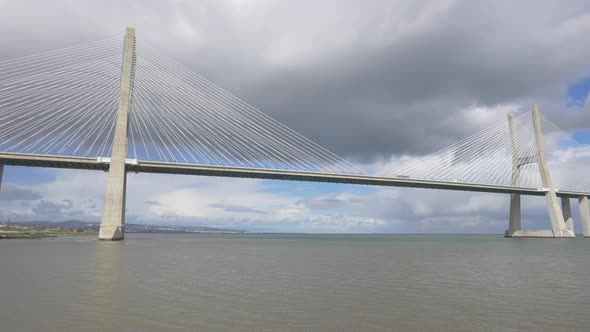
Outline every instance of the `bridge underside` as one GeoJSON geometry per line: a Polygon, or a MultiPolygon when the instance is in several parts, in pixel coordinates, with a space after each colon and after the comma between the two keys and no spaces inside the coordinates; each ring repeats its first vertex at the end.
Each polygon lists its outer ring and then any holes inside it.
{"type": "Polygon", "coordinates": [[[67,157],[55,156],[43,156],[20,154],[0,153],[0,163],[4,165],[15,166],[37,167],[52,168],[78,169],[93,170],[99,170],[108,171],[110,165],[98,163],[96,158],[67,157]]]}

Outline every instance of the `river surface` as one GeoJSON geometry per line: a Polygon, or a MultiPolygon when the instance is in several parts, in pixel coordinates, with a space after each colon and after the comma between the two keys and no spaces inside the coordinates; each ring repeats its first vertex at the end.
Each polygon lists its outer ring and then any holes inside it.
{"type": "Polygon", "coordinates": [[[517,331],[590,330],[590,239],[561,240],[543,239],[505,239],[500,236],[404,235],[215,234],[185,235],[160,234],[129,234],[123,242],[101,242],[92,237],[75,237],[33,240],[0,240],[0,331],[377,331],[517,331]]]}

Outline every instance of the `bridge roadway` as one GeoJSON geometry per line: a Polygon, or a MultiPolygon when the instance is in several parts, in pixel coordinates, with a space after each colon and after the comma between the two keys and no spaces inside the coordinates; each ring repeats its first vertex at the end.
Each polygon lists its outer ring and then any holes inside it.
{"type": "MultiPolygon", "coordinates": [[[[417,188],[509,194],[518,194],[536,196],[544,196],[547,190],[532,188],[476,184],[455,182],[424,180],[405,178],[394,178],[363,175],[355,175],[279,170],[256,169],[222,166],[192,165],[188,164],[140,161],[127,159],[126,164],[127,172],[142,173],[176,174],[263,179],[288,180],[313,182],[336,183],[378,186],[417,188]]],[[[5,165],[37,167],[74,169],[97,170],[108,171],[110,158],[65,157],[12,153],[0,153],[0,163],[5,165]]],[[[564,190],[557,192],[557,196],[562,197],[577,198],[581,196],[590,196],[590,192],[564,190]]]]}

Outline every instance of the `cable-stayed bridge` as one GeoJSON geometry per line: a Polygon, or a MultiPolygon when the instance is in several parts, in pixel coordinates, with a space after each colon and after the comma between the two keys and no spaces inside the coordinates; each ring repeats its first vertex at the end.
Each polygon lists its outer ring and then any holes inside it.
{"type": "Polygon", "coordinates": [[[579,202],[582,234],[589,236],[590,214],[588,202],[590,183],[583,183],[589,178],[583,173],[575,183],[553,182],[548,165],[554,166],[550,147],[564,152],[572,147],[563,138],[567,136],[535,109],[517,117],[509,114],[507,121],[478,133],[421,160],[409,163],[389,174],[373,176],[285,126],[147,45],[136,41],[134,29],[128,28],[123,42],[117,38],[6,61],[0,63],[0,170],[6,165],[83,169],[109,171],[99,239],[118,240],[124,237],[126,178],[128,172],[179,174],[308,181],[500,193],[510,195],[509,226],[506,237],[575,237],[570,201],[573,197],[579,202]],[[552,229],[545,231],[525,231],[521,225],[521,195],[546,196],[552,229]]]}

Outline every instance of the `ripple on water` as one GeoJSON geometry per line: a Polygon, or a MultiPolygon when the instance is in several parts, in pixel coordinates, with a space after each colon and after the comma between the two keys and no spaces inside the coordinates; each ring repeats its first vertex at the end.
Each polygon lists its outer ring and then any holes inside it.
{"type": "Polygon", "coordinates": [[[295,235],[270,234],[216,235],[191,235],[129,234],[124,242],[105,242],[77,238],[30,241],[0,241],[0,251],[2,295],[0,299],[0,320],[5,331],[56,330],[94,330],[151,331],[174,330],[240,331],[263,330],[273,331],[444,330],[463,331],[486,330],[576,330],[587,329],[590,304],[589,265],[590,241],[579,239],[568,241],[535,239],[514,241],[497,236],[295,235]]]}

